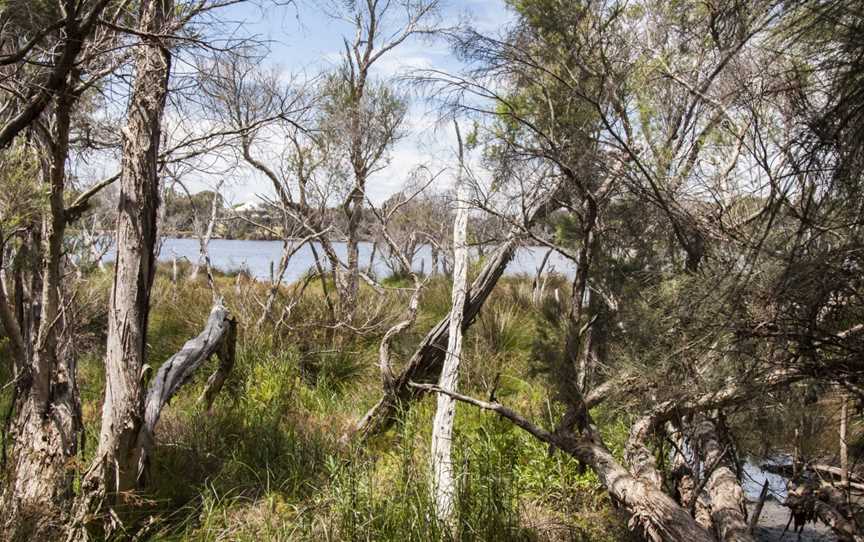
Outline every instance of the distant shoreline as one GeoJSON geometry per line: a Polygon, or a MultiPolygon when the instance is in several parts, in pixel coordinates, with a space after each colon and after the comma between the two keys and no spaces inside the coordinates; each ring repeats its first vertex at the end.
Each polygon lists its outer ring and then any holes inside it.
{"type": "MultiPolygon", "coordinates": [[[[249,241],[282,241],[286,238],[271,236],[231,237],[218,236],[213,235],[210,240],[249,241]]],[[[174,232],[172,233],[161,235],[165,238],[199,240],[197,236],[190,234],[182,234],[174,232]]],[[[293,241],[300,241],[305,238],[299,237],[290,237],[286,240],[293,241]]],[[[336,242],[347,242],[347,238],[331,239],[336,242]]],[[[360,242],[372,242],[372,240],[367,238],[361,238],[360,242]]]]}

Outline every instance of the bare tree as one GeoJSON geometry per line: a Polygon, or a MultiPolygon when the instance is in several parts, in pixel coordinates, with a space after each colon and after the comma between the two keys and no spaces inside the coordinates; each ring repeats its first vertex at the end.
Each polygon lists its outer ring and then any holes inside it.
{"type": "Polygon", "coordinates": [[[354,26],[355,34],[353,41],[345,40],[345,52],[342,59],[343,64],[330,79],[325,102],[326,121],[323,129],[346,143],[338,149],[338,161],[342,163],[349,176],[347,189],[340,204],[346,220],[347,261],[345,267],[336,276],[340,291],[340,301],[345,316],[350,320],[353,314],[359,283],[359,254],[360,230],[369,177],[387,165],[386,154],[401,135],[401,127],[406,111],[401,99],[387,85],[373,81],[372,67],[384,56],[413,36],[432,34],[437,31],[437,0],[387,2],[376,0],[354,0],[340,5],[334,5],[333,16],[354,26]]]}
{"type": "MultiPolygon", "coordinates": [[[[462,330],[468,283],[468,257],[467,234],[468,210],[468,192],[464,178],[464,148],[458,124],[454,122],[458,144],[457,187],[456,212],[453,233],[454,259],[452,295],[447,351],[442,367],[439,388],[449,391],[456,391],[458,386],[459,367],[462,354],[462,330]]],[[[434,490],[437,518],[453,531],[453,515],[455,510],[456,484],[454,478],[452,460],[452,438],[455,413],[455,399],[447,394],[439,394],[437,407],[433,423],[431,451],[434,490]]]]}

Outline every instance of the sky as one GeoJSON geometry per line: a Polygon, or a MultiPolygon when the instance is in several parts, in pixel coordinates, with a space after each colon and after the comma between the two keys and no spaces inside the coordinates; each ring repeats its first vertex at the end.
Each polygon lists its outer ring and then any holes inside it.
{"type": "MultiPolygon", "coordinates": [[[[218,15],[227,30],[236,29],[236,34],[252,36],[267,43],[270,52],[262,63],[281,72],[286,78],[293,74],[313,75],[336,66],[343,50],[343,37],[353,38],[351,26],[326,14],[324,1],[299,0],[291,5],[276,5],[272,2],[244,3],[222,9],[218,15]]],[[[455,142],[452,128],[436,122],[438,117],[429,103],[418,97],[412,97],[406,124],[407,136],[397,144],[391,153],[389,166],[369,180],[367,194],[373,202],[380,202],[399,189],[411,170],[420,164],[427,164],[439,169],[453,159],[455,142]]],[[[460,64],[444,41],[412,38],[386,54],[373,67],[374,77],[392,79],[413,69],[432,68],[458,72],[460,64]]],[[[512,14],[501,0],[443,0],[440,16],[444,27],[464,21],[482,32],[495,33],[512,19],[512,14]]],[[[229,201],[236,204],[258,200],[258,194],[272,195],[268,181],[249,171],[230,181],[225,188],[229,201]]],[[[213,181],[200,179],[188,183],[192,191],[209,188],[213,181]]],[[[452,183],[452,176],[442,174],[439,183],[452,183]]]]}

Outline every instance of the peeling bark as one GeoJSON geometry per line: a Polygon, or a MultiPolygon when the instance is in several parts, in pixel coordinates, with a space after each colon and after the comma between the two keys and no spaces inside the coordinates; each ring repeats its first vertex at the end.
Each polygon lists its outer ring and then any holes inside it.
{"type": "Polygon", "coordinates": [[[698,442],[704,464],[712,470],[703,474],[708,477],[704,485],[707,494],[712,519],[719,541],[754,542],[747,520],[745,495],[727,456],[728,451],[720,445],[714,423],[704,418],[695,425],[695,437],[698,442]]]}
{"type": "Polygon", "coordinates": [[[827,525],[831,528],[834,533],[838,536],[838,540],[845,542],[864,542],[864,536],[856,523],[843,515],[833,506],[829,503],[822,500],[816,500],[814,504],[814,510],[817,516],[827,525]]]}
{"type": "Polygon", "coordinates": [[[42,219],[40,272],[33,270],[34,288],[41,288],[40,301],[32,305],[36,315],[30,323],[32,342],[26,343],[7,303],[4,287],[0,286],[1,319],[12,337],[16,383],[13,406],[16,414],[11,427],[12,442],[3,495],[2,538],[13,540],[48,540],[60,535],[66,519],[72,494],[73,472],[69,465],[77,451],[77,440],[80,427],[80,411],[73,365],[58,343],[60,331],[63,242],[66,224],[63,202],[66,177],[65,167],[68,154],[71,109],[76,97],[68,92],[58,96],[51,120],[51,126],[44,135],[43,143],[47,156],[44,160],[43,169],[49,192],[49,206],[42,219]]]}
{"type": "MultiPolygon", "coordinates": [[[[76,525],[82,525],[97,516],[105,499],[110,507],[136,486],[141,471],[135,446],[144,420],[144,390],[143,383],[146,354],[146,335],[151,288],[156,267],[157,213],[159,201],[158,157],[163,116],[171,67],[171,55],[159,36],[174,11],[173,0],[144,0],[139,5],[138,28],[143,34],[134,54],[135,77],[128,109],[128,120],[121,132],[123,156],[121,164],[120,193],[116,231],[116,257],[114,280],[109,302],[106,362],[106,387],[99,444],[94,461],[85,474],[76,516],[76,525]]],[[[86,533],[73,527],[71,537],[86,538],[86,533]]]]}
{"type": "Polygon", "coordinates": [[[237,328],[235,320],[230,320],[228,329],[217,352],[220,361],[219,365],[212,375],[208,378],[205,388],[198,400],[198,404],[203,404],[208,413],[211,409],[216,396],[221,390],[228,376],[232,372],[236,357],[236,338],[237,328]]]}
{"type": "MultiPolygon", "coordinates": [[[[236,322],[220,299],[215,302],[202,332],[185,343],[181,350],[163,363],[149,385],[144,404],[143,422],[138,430],[134,447],[130,453],[138,466],[137,480],[140,485],[145,482],[151,453],[155,443],[156,427],[165,407],[181,388],[203,364],[215,354],[219,356],[220,365],[208,380],[204,391],[198,401],[210,409],[213,400],[233,367],[236,353],[236,322]]],[[[85,494],[69,534],[68,540],[86,539],[87,534],[83,530],[90,518],[86,515],[98,512],[101,501],[85,494]],[[89,513],[84,505],[93,507],[89,513]]],[[[97,471],[92,466],[88,476],[97,471]]]]}

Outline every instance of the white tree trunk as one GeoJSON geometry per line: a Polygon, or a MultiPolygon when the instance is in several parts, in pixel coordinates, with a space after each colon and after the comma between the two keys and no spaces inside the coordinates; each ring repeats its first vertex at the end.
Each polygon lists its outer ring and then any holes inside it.
{"type": "MultiPolygon", "coordinates": [[[[452,292],[452,308],[450,313],[448,346],[438,385],[444,390],[456,391],[458,386],[458,375],[462,346],[462,327],[468,286],[467,277],[468,260],[467,239],[467,192],[462,175],[462,154],[460,141],[460,171],[457,181],[457,207],[454,228],[454,268],[452,292]]],[[[432,430],[432,458],[433,486],[437,518],[445,524],[452,527],[455,493],[451,452],[455,399],[449,395],[437,394],[437,407],[432,430]]]]}
{"type": "MultiPolygon", "coordinates": [[[[387,430],[397,418],[397,413],[408,411],[412,402],[422,393],[410,385],[411,381],[423,381],[439,378],[450,327],[449,316],[441,319],[426,335],[399,374],[395,376],[392,387],[385,389],[383,395],[342,439],[348,440],[353,437],[361,440],[387,430]]],[[[524,238],[524,231],[558,208],[554,197],[560,186],[541,194],[528,208],[521,223],[513,226],[505,240],[488,256],[473,282],[467,296],[463,328],[471,325],[499,280],[524,238]]],[[[447,258],[442,258],[443,272],[448,275],[447,258]]]]}
{"type": "Polygon", "coordinates": [[[839,432],[841,480],[841,485],[844,491],[849,491],[849,485],[848,450],[847,432],[848,410],[848,396],[844,394],[842,397],[840,424],[839,432]]]}
{"type": "Polygon", "coordinates": [[[220,191],[224,181],[219,181],[215,187],[208,220],[204,233],[198,237],[199,243],[199,257],[192,270],[189,277],[190,282],[196,280],[202,265],[204,265],[212,288],[213,284],[211,264],[209,257],[209,244],[212,238],[218,217],[218,212],[221,205],[220,191]]]}

